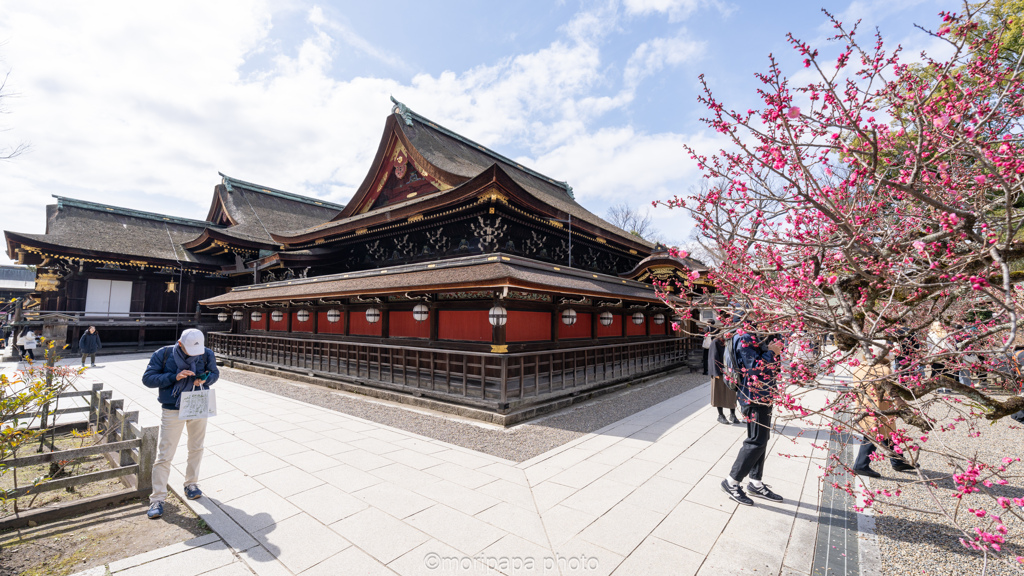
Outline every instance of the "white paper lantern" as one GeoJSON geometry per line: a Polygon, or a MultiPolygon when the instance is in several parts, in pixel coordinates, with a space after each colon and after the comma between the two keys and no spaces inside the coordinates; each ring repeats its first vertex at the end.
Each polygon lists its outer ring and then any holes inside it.
{"type": "Polygon", "coordinates": [[[229,316],[226,312],[222,312],[218,313],[217,318],[219,322],[225,322],[228,320],[229,316]]]}
{"type": "Polygon", "coordinates": [[[271,314],[271,317],[272,321],[277,322],[283,321],[284,317],[283,312],[274,310],[271,314]]]}
{"type": "Polygon", "coordinates": [[[495,306],[490,309],[488,315],[489,323],[493,326],[502,326],[506,324],[507,318],[507,313],[506,309],[500,306],[495,306]]]}
{"type": "Polygon", "coordinates": [[[305,322],[309,320],[310,314],[308,310],[299,310],[296,314],[296,319],[300,322],[305,322]]]}
{"type": "Polygon", "coordinates": [[[577,312],[573,309],[564,309],[561,315],[562,321],[565,325],[570,326],[575,324],[577,319],[577,312]]]}
{"type": "Polygon", "coordinates": [[[372,307],[366,310],[365,315],[367,322],[372,323],[370,324],[376,323],[380,320],[381,314],[379,309],[372,307]]]}
{"type": "Polygon", "coordinates": [[[660,325],[664,324],[665,320],[665,318],[663,314],[659,313],[653,316],[653,320],[655,324],[660,325]]]}
{"type": "Polygon", "coordinates": [[[261,321],[262,319],[262,313],[258,311],[256,311],[251,313],[250,317],[252,321],[257,322],[261,321]]]}
{"type": "Polygon", "coordinates": [[[429,313],[429,309],[427,305],[421,304],[417,304],[413,309],[413,317],[415,321],[419,322],[427,320],[429,313]]]}
{"type": "Polygon", "coordinates": [[[632,320],[634,324],[639,325],[643,324],[644,319],[644,315],[640,312],[637,312],[632,315],[632,320]]]}
{"type": "Polygon", "coordinates": [[[328,322],[335,323],[339,322],[341,318],[341,311],[336,309],[331,309],[327,311],[327,318],[328,322]]]}
{"type": "Polygon", "coordinates": [[[602,326],[608,326],[612,324],[613,320],[613,313],[606,311],[601,313],[599,319],[602,326]]]}
{"type": "Polygon", "coordinates": [[[243,311],[237,310],[232,313],[232,318],[237,321],[241,321],[244,317],[243,311]]]}

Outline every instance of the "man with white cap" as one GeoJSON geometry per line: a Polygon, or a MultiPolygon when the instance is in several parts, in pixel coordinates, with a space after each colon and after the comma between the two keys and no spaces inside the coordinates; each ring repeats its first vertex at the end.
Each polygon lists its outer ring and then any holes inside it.
{"type": "Polygon", "coordinates": [[[181,393],[198,388],[206,389],[220,378],[214,352],[204,346],[204,334],[198,329],[186,329],[175,344],[161,348],[154,353],[142,377],[143,383],[148,387],[158,389],[158,401],[163,405],[158,448],[152,474],[152,490],[148,515],[150,519],[160,518],[163,513],[163,504],[167,495],[167,485],[172,462],[183,428],[188,428],[188,454],[185,481],[185,493],[188,499],[197,499],[203,495],[197,484],[199,469],[203,453],[207,419],[180,420],[179,415],[181,393]]]}

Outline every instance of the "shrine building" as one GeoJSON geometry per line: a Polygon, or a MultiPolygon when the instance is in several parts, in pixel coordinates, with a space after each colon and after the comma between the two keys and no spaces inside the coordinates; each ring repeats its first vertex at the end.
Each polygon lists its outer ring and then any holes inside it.
{"type": "Polygon", "coordinates": [[[220,175],[206,220],[190,220],[59,197],[48,209],[45,235],[5,232],[10,257],[37,266],[37,309],[22,312],[21,324],[39,324],[48,334],[76,342],[79,332],[92,323],[125,346],[171,341],[182,328],[197,326],[208,333],[207,342],[228,365],[273,371],[378,396],[474,411],[506,424],[599,391],[684,365],[700,348],[671,327],[700,317],[698,310],[680,319],[652,285],[672,279],[690,293],[707,293],[706,268],[694,259],[671,257],[666,250],[607,222],[576,203],[571,186],[539,173],[443,127],[395,102],[367,176],[344,207],[220,175]]]}

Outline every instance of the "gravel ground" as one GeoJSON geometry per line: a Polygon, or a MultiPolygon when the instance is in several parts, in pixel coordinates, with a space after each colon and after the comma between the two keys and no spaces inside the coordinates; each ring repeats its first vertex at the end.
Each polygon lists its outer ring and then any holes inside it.
{"type": "Polygon", "coordinates": [[[622,419],[708,381],[708,377],[700,374],[674,374],[578,404],[526,423],[503,429],[445,416],[424,413],[408,408],[318,386],[226,367],[221,367],[222,378],[237,383],[453,444],[518,462],[523,461],[622,419]]]}
{"type": "MultiPolygon", "coordinates": [[[[968,550],[959,544],[960,533],[947,517],[891,506],[881,506],[881,514],[875,518],[884,576],[913,575],[972,576],[983,574],[995,576],[1024,574],[1024,565],[1014,561],[1015,556],[1024,556],[1024,521],[1003,509],[1001,516],[1008,529],[1002,559],[989,558],[987,566],[981,553],[968,550]]],[[[871,481],[871,488],[902,489],[903,493],[893,501],[905,507],[936,511],[936,498],[951,514],[955,509],[957,501],[949,496],[953,493],[953,482],[948,476],[951,469],[939,455],[928,453],[921,456],[921,469],[934,487],[930,489],[913,474],[894,472],[887,462],[875,462],[872,467],[885,477],[871,481]]],[[[966,455],[975,455],[982,462],[999,462],[1003,456],[1023,456],[1024,428],[1008,417],[990,426],[984,425],[979,438],[971,438],[966,426],[960,424],[955,431],[933,434],[929,444],[939,440],[950,449],[966,455]]],[[[994,509],[995,503],[990,496],[972,495],[964,499],[959,518],[972,528],[976,526],[986,528],[989,524],[966,512],[966,508],[994,509]]],[[[998,496],[1024,498],[1024,466],[1017,462],[1009,471],[1015,475],[1005,487],[996,485],[988,489],[998,496]]]]}

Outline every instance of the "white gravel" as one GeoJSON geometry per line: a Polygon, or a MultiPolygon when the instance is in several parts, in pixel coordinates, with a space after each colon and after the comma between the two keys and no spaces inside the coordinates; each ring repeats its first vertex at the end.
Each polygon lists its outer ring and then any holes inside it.
{"type": "MultiPolygon", "coordinates": [[[[1024,524],[1022,511],[1018,510],[1016,516],[1008,510],[1001,510],[1001,517],[1009,530],[999,558],[990,553],[987,563],[982,553],[966,549],[958,542],[962,534],[947,517],[888,505],[879,505],[876,524],[884,576],[910,575],[975,576],[982,574],[996,576],[1024,574],[1024,565],[1015,561],[1015,557],[1024,555],[1024,524]]],[[[892,501],[902,506],[935,512],[938,504],[951,513],[956,509],[957,500],[951,497],[954,485],[950,477],[951,466],[937,453],[923,454],[920,461],[922,470],[930,482],[921,482],[916,474],[894,472],[887,462],[874,462],[871,466],[885,477],[870,482],[873,489],[902,489],[903,493],[892,501]]],[[[967,427],[961,424],[955,431],[934,433],[928,443],[941,442],[948,448],[987,463],[998,462],[1005,456],[1024,456],[1024,428],[1008,417],[992,425],[982,424],[980,438],[971,438],[967,427]]],[[[991,496],[974,494],[964,498],[958,517],[970,526],[972,533],[974,525],[985,529],[988,524],[967,512],[967,508],[998,509],[991,496]]],[[[994,495],[1015,498],[1024,497],[1024,465],[1016,462],[1010,470],[1009,485],[986,488],[994,495]]]]}

